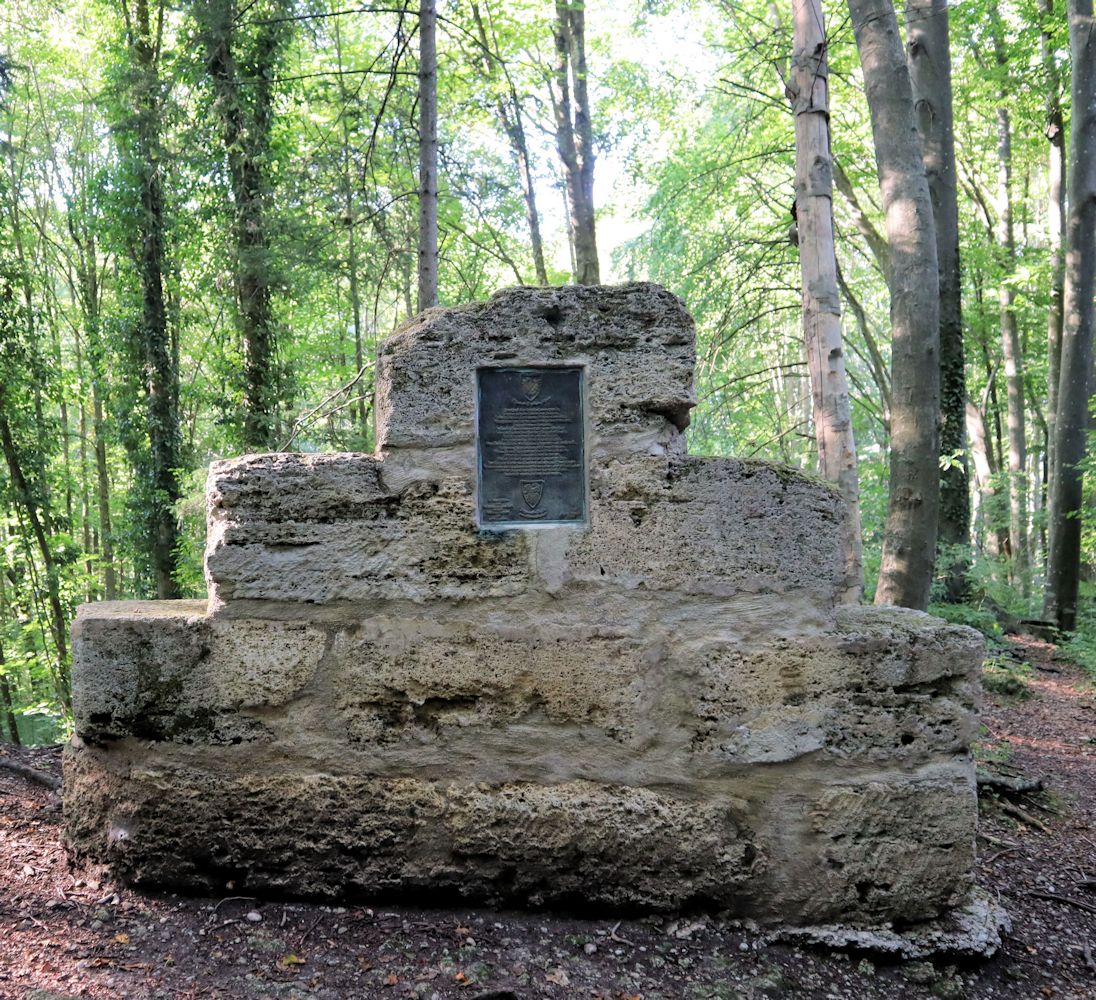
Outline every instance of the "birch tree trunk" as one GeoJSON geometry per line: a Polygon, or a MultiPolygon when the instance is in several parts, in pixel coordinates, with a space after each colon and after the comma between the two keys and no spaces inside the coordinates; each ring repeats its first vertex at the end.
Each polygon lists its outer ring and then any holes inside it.
{"type": "Polygon", "coordinates": [[[940,390],[941,394],[940,451],[951,459],[941,474],[938,543],[951,547],[946,556],[946,590],[950,600],[960,600],[966,591],[971,518],[968,467],[966,451],[966,389],[962,319],[958,204],[952,102],[948,9],[946,0],[911,0],[907,8],[907,53],[924,164],[932,203],[938,261],[940,300],[940,390]]]}
{"type": "Polygon", "coordinates": [[[803,332],[811,383],[815,432],[821,475],[838,486],[848,506],[846,523],[844,601],[857,604],[863,593],[862,543],[860,526],[858,472],[842,338],[832,210],[833,184],[828,105],[828,67],[821,0],[793,0],[794,21],[791,89],[796,135],[796,204],[801,268],[803,332]]]}
{"type": "Polygon", "coordinates": [[[932,207],[918,138],[910,77],[893,5],[889,0],[849,0],[848,4],[861,62],[872,129],[890,259],[892,346],[892,396],[889,500],[876,602],[925,609],[929,599],[935,555],[939,499],[939,281],[932,207]]]}
{"type": "Polygon", "coordinates": [[[420,52],[419,71],[419,196],[418,307],[419,312],[438,304],[438,176],[436,26],[436,0],[420,0],[419,37],[420,52]]]}
{"type": "Polygon", "coordinates": [[[601,282],[596,237],[593,192],[594,161],[592,131],[588,93],[584,30],[584,0],[556,1],[555,44],[556,49],[555,90],[552,95],[557,147],[564,171],[571,240],[575,260],[574,277],[577,284],[589,285],[601,282]]]}
{"type": "Polygon", "coordinates": [[[1069,26],[1072,61],[1072,122],[1070,138],[1063,329],[1054,476],[1051,482],[1051,514],[1045,616],[1056,621],[1061,629],[1075,629],[1080,568],[1081,512],[1083,499],[1082,462],[1085,456],[1093,347],[1094,299],[1096,292],[1096,20],[1093,15],[1093,0],[1070,0],[1069,26]]]}

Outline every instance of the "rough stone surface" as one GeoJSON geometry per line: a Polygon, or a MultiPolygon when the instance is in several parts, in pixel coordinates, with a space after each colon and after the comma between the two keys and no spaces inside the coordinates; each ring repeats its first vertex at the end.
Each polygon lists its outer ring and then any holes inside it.
{"type": "MultiPolygon", "coordinates": [[[[909,960],[945,955],[963,958],[991,958],[1001,946],[1002,938],[1012,931],[1011,919],[999,902],[982,889],[975,887],[962,905],[953,908],[942,917],[899,930],[889,926],[867,928],[844,925],[825,925],[786,927],[773,934],[773,939],[860,952],[866,951],[909,960]]],[[[907,976],[917,982],[933,978],[933,968],[930,964],[926,970],[918,970],[918,977],[907,976]]]]}
{"type": "Polygon", "coordinates": [[[67,757],[66,818],[70,843],[142,884],[326,896],[438,892],[524,903],[667,909],[705,905],[768,921],[871,930],[939,918],[968,898],[977,803],[969,747],[978,702],[979,636],[914,611],[839,606],[843,504],[829,485],[766,462],[688,457],[682,436],[693,399],[693,326],[678,300],[654,285],[609,289],[522,289],[459,310],[431,310],[383,345],[378,373],[378,455],[262,455],[215,463],[210,472],[206,601],[85,605],[74,627],[74,740],[67,757]],[[480,365],[564,364],[586,366],[590,503],[588,526],[482,533],[474,525],[474,374],[480,365]]]}
{"type": "Polygon", "coordinates": [[[610,455],[629,457],[645,451],[661,452],[686,427],[696,399],[693,381],[695,362],[694,326],[681,301],[657,285],[638,283],[609,288],[570,287],[509,289],[486,301],[452,309],[430,309],[385,342],[379,353],[377,384],[377,441],[381,451],[471,448],[474,440],[474,379],[477,366],[571,364],[587,368],[590,433],[595,467],[610,455]]]}

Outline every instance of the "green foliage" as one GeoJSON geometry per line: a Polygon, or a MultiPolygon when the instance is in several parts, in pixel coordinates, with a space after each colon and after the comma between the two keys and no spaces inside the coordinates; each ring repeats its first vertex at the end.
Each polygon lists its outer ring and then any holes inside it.
{"type": "Polygon", "coordinates": [[[175,580],[182,598],[197,598],[205,596],[206,590],[204,575],[204,554],[206,538],[206,514],[205,491],[206,471],[205,467],[193,470],[179,470],[182,496],[175,505],[175,514],[179,523],[178,544],[176,552],[176,567],[175,580]]]}
{"type": "Polygon", "coordinates": [[[1081,603],[1077,621],[1077,630],[1060,645],[1059,655],[1083,668],[1096,683],[1096,607],[1093,602],[1095,586],[1091,583],[1082,584],[1081,603]]]}
{"type": "Polygon", "coordinates": [[[1000,642],[1003,638],[1003,631],[995,615],[987,610],[963,603],[947,603],[942,602],[931,604],[928,610],[932,614],[952,624],[968,626],[979,631],[991,641],[1000,642]]]}
{"type": "Polygon", "coordinates": [[[1030,689],[1031,667],[1026,663],[1022,663],[1006,656],[991,656],[985,661],[982,671],[982,682],[985,689],[999,696],[1024,699],[1031,695],[1030,689]]]}
{"type": "MultiPolygon", "coordinates": [[[[275,332],[273,437],[304,451],[373,447],[371,364],[379,341],[411,317],[414,307],[417,173],[415,14],[279,1],[213,0],[148,8],[164,25],[155,81],[137,64],[120,2],[12,0],[0,71],[4,94],[0,174],[0,409],[46,530],[49,573],[6,462],[0,464],[0,651],[20,709],[49,704],[58,715],[68,665],[57,649],[49,585],[57,589],[64,635],[77,603],[104,598],[112,573],[119,598],[153,594],[154,509],[171,504],[178,527],[173,576],[181,594],[203,595],[204,472],[210,460],[242,451],[247,406],[231,155],[250,156],[260,167],[265,242],[250,261],[269,287],[275,332]],[[164,285],[173,364],[179,376],[178,500],[155,479],[152,444],[169,432],[151,420],[140,274],[143,192],[152,163],[163,186],[164,285]],[[211,84],[208,36],[232,27],[240,86],[233,99],[211,84]],[[262,124],[225,144],[225,111],[262,124]],[[159,140],[145,156],[135,139],[151,115],[159,140]]],[[[612,280],[655,279],[683,297],[698,322],[698,403],[689,434],[692,453],[755,456],[812,471],[817,465],[801,327],[799,251],[788,238],[794,190],[794,122],[783,81],[791,47],[787,10],[764,3],[709,4],[686,0],[619,1],[586,10],[602,269],[612,280]]],[[[984,4],[951,6],[968,394],[986,430],[988,477],[978,485],[969,604],[934,604],[933,612],[1000,640],[999,616],[1038,614],[1045,504],[1038,488],[1046,435],[1046,319],[1054,256],[1046,219],[1045,71],[1039,30],[1064,54],[1064,17],[1047,18],[1036,0],[1003,3],[999,61],[984,4]],[[1007,425],[998,289],[1010,286],[1024,345],[1034,570],[1021,579],[1003,547],[1008,523],[1007,425]],[[1011,115],[1015,262],[1005,261],[995,238],[998,114],[1003,92],[1011,115]]],[[[550,3],[448,2],[439,10],[440,301],[459,304],[535,278],[524,199],[512,141],[499,116],[500,101],[524,126],[551,281],[570,280],[549,84],[554,58],[550,3]]],[[[832,145],[864,215],[839,193],[833,203],[843,290],[845,352],[859,460],[866,596],[875,591],[888,497],[889,302],[886,281],[858,228],[883,225],[858,57],[847,20],[828,10],[832,145]]],[[[1087,593],[1080,626],[1065,650],[1096,672],[1096,622],[1087,593]]],[[[1096,504],[1084,512],[1084,558],[1096,566],[1096,504]]],[[[988,683],[1023,684],[999,663],[988,683]]]]}

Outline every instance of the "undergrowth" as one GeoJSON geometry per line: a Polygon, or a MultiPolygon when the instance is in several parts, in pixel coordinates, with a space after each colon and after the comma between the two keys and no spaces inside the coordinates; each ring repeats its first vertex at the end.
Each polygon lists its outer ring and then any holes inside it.
{"type": "Polygon", "coordinates": [[[990,656],[983,662],[982,681],[984,689],[999,696],[1025,698],[1030,695],[1030,681],[1032,674],[1032,667],[1027,663],[1018,661],[1006,656],[990,656]]]}
{"type": "MultiPolygon", "coordinates": [[[[1092,680],[1096,682],[1096,605],[1091,599],[1079,601],[1079,611],[1076,631],[1060,645],[1059,654],[1084,669],[1092,680]]],[[[1084,589],[1091,592],[1092,586],[1088,585],[1084,589]]],[[[1091,597],[1091,593],[1081,595],[1091,597]]]]}

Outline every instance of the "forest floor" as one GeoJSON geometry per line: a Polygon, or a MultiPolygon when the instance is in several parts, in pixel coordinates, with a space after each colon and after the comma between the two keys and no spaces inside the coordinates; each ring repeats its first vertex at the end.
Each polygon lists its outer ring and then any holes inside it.
{"type": "MultiPolygon", "coordinates": [[[[775,944],[732,921],[650,918],[623,921],[467,908],[332,906],[235,898],[214,899],[140,893],[118,886],[104,870],[71,865],[60,843],[60,811],[56,794],[0,768],[0,999],[55,1000],[62,998],[271,998],[307,1000],[422,997],[509,1000],[545,997],[623,1000],[790,997],[799,1000],[988,1000],[992,998],[1094,1000],[1096,989],[1096,691],[1077,668],[1053,658],[1054,648],[1026,637],[1010,640],[1013,657],[1030,663],[1026,697],[987,697],[979,757],[985,767],[1009,778],[1043,779],[1045,792],[983,796],[978,881],[1005,904],[1014,926],[1001,951],[987,962],[902,962],[775,944]]],[[[57,772],[59,749],[9,750],[8,759],[57,772]]]]}

